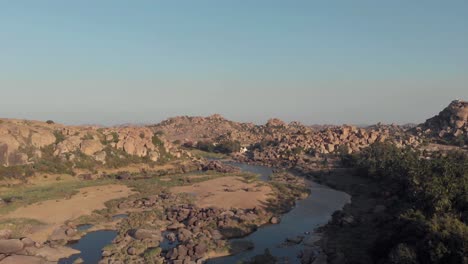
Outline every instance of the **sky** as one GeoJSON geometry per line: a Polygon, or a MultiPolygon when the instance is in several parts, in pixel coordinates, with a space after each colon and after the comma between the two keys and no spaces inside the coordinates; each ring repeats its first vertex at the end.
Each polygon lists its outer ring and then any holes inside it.
{"type": "Polygon", "coordinates": [[[205,116],[217,113],[237,121],[262,123],[273,117],[310,124],[326,124],[419,123],[436,114],[455,98],[468,100],[468,1],[412,1],[402,0],[386,1],[362,0],[350,1],[270,0],[124,1],[118,0],[42,1],[0,0],[0,117],[48,120],[69,124],[90,124],[155,123],[175,115],[205,116]]]}

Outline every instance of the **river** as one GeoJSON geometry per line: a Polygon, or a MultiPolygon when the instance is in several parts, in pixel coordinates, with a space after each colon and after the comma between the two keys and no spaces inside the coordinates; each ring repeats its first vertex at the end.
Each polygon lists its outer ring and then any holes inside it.
{"type": "MultiPolygon", "coordinates": [[[[307,239],[311,236],[317,236],[312,230],[327,223],[334,211],[339,210],[350,201],[350,196],[346,193],[334,190],[322,185],[309,181],[311,194],[306,199],[298,201],[295,207],[287,213],[282,216],[280,224],[262,226],[255,232],[242,239],[251,241],[254,245],[254,249],[235,255],[208,260],[208,264],[233,264],[243,260],[247,260],[256,255],[264,253],[265,249],[269,249],[271,254],[283,260],[287,263],[300,263],[297,256],[303,247],[302,244],[284,247],[280,246],[288,237],[303,236],[307,239]]],[[[60,264],[71,263],[79,257],[83,259],[85,263],[93,264],[98,262],[101,256],[101,251],[103,247],[111,243],[117,234],[115,231],[103,230],[89,233],[70,246],[81,251],[81,253],[60,261],[60,264]]],[[[273,171],[270,167],[260,166],[234,162],[226,162],[227,164],[239,167],[245,172],[259,174],[259,178],[264,181],[269,181],[273,171]]]]}
{"type": "MultiPolygon", "coordinates": [[[[306,199],[298,201],[293,209],[281,217],[281,223],[274,225],[266,225],[241,240],[249,240],[255,244],[254,249],[235,255],[208,260],[209,264],[221,264],[237,263],[241,261],[250,259],[254,256],[264,253],[265,249],[269,249],[270,253],[274,256],[280,259],[285,263],[301,263],[297,256],[303,247],[302,244],[291,246],[281,246],[288,237],[305,236],[305,240],[310,238],[310,236],[318,236],[312,231],[316,228],[326,224],[335,210],[341,210],[346,203],[350,202],[350,195],[310,181],[309,183],[311,193],[306,199]]],[[[261,174],[261,180],[268,181],[271,174],[273,173],[271,169],[263,166],[249,165],[241,163],[229,162],[230,165],[239,166],[243,171],[261,174]]]]}

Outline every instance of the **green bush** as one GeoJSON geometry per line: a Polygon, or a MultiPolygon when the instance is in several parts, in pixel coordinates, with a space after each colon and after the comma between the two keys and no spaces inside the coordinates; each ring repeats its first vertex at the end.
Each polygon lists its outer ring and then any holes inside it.
{"type": "Polygon", "coordinates": [[[394,248],[393,248],[389,255],[389,263],[394,264],[417,264],[420,262],[417,260],[417,256],[416,253],[413,249],[402,243],[403,244],[399,244],[394,248]]]}
{"type": "Polygon", "coordinates": [[[68,174],[72,175],[74,174],[72,169],[73,165],[70,161],[63,160],[59,157],[54,155],[54,147],[52,144],[41,149],[42,153],[42,157],[35,162],[34,164],[30,165],[33,170],[39,172],[43,172],[57,174],[68,174]]]}
{"type": "Polygon", "coordinates": [[[236,152],[239,152],[241,148],[241,145],[239,141],[226,140],[221,142],[215,147],[215,152],[219,153],[228,154],[236,152]]]}
{"type": "Polygon", "coordinates": [[[54,135],[56,139],[55,144],[58,144],[64,141],[65,139],[65,137],[61,131],[57,131],[57,130],[53,132],[54,135]]]}
{"type": "Polygon", "coordinates": [[[76,168],[82,169],[86,169],[90,171],[94,171],[95,169],[100,163],[97,161],[91,156],[86,155],[80,151],[76,151],[75,153],[74,151],[75,158],[73,161],[75,165],[76,168]]]}
{"type": "Polygon", "coordinates": [[[401,149],[389,143],[375,143],[358,154],[348,156],[350,166],[356,168],[359,174],[376,180],[384,188],[398,197],[398,203],[395,204],[393,209],[399,217],[397,221],[388,221],[380,223],[379,229],[381,233],[377,242],[374,247],[376,262],[380,263],[383,259],[387,259],[383,263],[466,263],[466,248],[468,244],[468,228],[466,224],[468,217],[468,154],[461,152],[452,152],[445,155],[434,155],[428,159],[421,157],[421,153],[408,148],[401,149]]]}
{"type": "Polygon", "coordinates": [[[214,146],[213,142],[207,141],[200,141],[196,143],[196,148],[201,150],[203,151],[210,152],[214,152],[215,148],[215,144],[214,146]]]}
{"type": "Polygon", "coordinates": [[[93,135],[92,135],[88,133],[81,138],[83,140],[93,140],[94,139],[93,135]]]}
{"type": "Polygon", "coordinates": [[[217,144],[215,144],[210,141],[200,141],[196,144],[196,148],[202,150],[202,151],[211,152],[217,153],[228,154],[236,152],[239,152],[241,148],[241,145],[239,141],[224,140],[217,144]]]}

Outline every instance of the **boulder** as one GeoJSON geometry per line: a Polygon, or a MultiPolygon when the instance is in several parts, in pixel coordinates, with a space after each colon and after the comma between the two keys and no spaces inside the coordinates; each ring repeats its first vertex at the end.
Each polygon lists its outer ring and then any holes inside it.
{"type": "Polygon", "coordinates": [[[3,229],[5,230],[0,230],[0,239],[7,239],[11,238],[12,234],[12,231],[7,229],[3,229]]]}
{"type": "Polygon", "coordinates": [[[137,255],[137,251],[134,247],[130,247],[127,249],[127,253],[130,255],[137,255]]]}
{"type": "Polygon", "coordinates": [[[56,149],[54,153],[54,155],[59,155],[75,151],[76,150],[80,147],[81,140],[79,136],[70,136],[63,141],[58,144],[57,143],[56,149]]]}
{"type": "Polygon", "coordinates": [[[39,148],[41,148],[55,143],[56,139],[55,135],[52,132],[43,130],[36,133],[32,133],[31,138],[31,143],[34,147],[39,148]]]}
{"type": "Polygon", "coordinates": [[[9,254],[21,251],[24,247],[23,243],[18,239],[2,239],[4,240],[0,240],[0,254],[9,254]]]}
{"type": "Polygon", "coordinates": [[[45,260],[39,257],[33,256],[32,256],[13,255],[8,257],[0,261],[0,264],[45,264],[46,262],[45,260]]]}
{"type": "Polygon", "coordinates": [[[192,236],[192,232],[187,229],[183,228],[180,228],[178,231],[177,238],[178,240],[183,242],[189,240],[192,236]]]}
{"type": "Polygon", "coordinates": [[[138,229],[130,231],[130,235],[134,238],[140,240],[146,239],[150,239],[161,240],[162,236],[160,231],[155,230],[143,229],[138,229]]]}
{"type": "Polygon", "coordinates": [[[195,254],[197,257],[201,257],[207,252],[208,248],[208,246],[204,243],[200,243],[198,244],[194,247],[195,253],[195,254]]]}
{"type": "Polygon", "coordinates": [[[172,243],[176,241],[177,239],[176,235],[173,233],[167,233],[169,234],[165,234],[167,235],[165,236],[168,241],[172,243]]]}
{"type": "Polygon", "coordinates": [[[90,140],[83,140],[80,145],[80,151],[87,155],[92,155],[102,150],[104,147],[99,140],[95,140],[94,139],[90,140]]]}
{"type": "Polygon", "coordinates": [[[66,229],[65,233],[66,235],[71,237],[77,234],[77,230],[73,228],[70,228],[66,229]]]}
{"type": "Polygon", "coordinates": [[[273,217],[270,219],[270,223],[273,224],[278,224],[280,221],[278,217],[273,217]]]}
{"type": "Polygon", "coordinates": [[[167,227],[168,230],[177,230],[177,229],[185,227],[185,225],[181,223],[176,222],[168,226],[167,227]]]}
{"type": "Polygon", "coordinates": [[[24,247],[30,247],[35,246],[35,242],[30,238],[26,237],[24,238],[22,238],[21,241],[24,245],[24,247]]]}

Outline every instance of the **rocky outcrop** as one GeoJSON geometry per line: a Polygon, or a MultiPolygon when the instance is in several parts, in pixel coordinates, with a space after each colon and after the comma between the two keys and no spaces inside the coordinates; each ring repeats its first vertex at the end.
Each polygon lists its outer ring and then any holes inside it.
{"type": "Polygon", "coordinates": [[[21,251],[24,247],[23,243],[18,239],[2,239],[4,240],[0,240],[0,254],[8,254],[15,253],[21,251]]]}
{"type": "Polygon", "coordinates": [[[102,150],[104,147],[99,140],[91,139],[89,140],[85,140],[81,141],[80,146],[80,151],[86,155],[92,155],[102,150]]]}
{"type": "MultiPolygon", "coordinates": [[[[126,259],[130,259],[136,263],[203,263],[210,252],[226,247],[229,243],[229,238],[244,236],[254,231],[256,227],[266,222],[272,216],[264,210],[255,208],[251,209],[237,209],[199,208],[188,204],[168,205],[175,201],[176,196],[162,194],[137,200],[129,204],[127,203],[123,206],[145,206],[146,208],[164,207],[164,229],[155,228],[151,229],[143,228],[132,229],[118,236],[113,242],[113,246],[103,252],[103,260],[99,263],[114,263],[126,259]],[[151,251],[155,248],[159,248],[163,239],[167,240],[162,250],[151,251]]],[[[253,247],[251,242],[248,247],[243,247],[242,251],[253,247]]],[[[228,245],[231,250],[240,246],[228,245]]],[[[153,219],[145,219],[150,222],[153,219]]]]}
{"type": "Polygon", "coordinates": [[[321,156],[332,153],[344,152],[349,154],[357,152],[375,142],[383,142],[389,140],[400,147],[407,146],[417,146],[421,143],[421,139],[409,133],[402,128],[396,125],[388,125],[378,124],[374,126],[363,128],[347,125],[328,127],[319,131],[315,131],[307,129],[299,129],[292,133],[290,128],[277,131],[259,142],[251,146],[249,152],[236,158],[246,161],[253,161],[277,166],[283,164],[286,166],[295,165],[303,159],[308,159],[321,156]]]}
{"type": "Polygon", "coordinates": [[[454,100],[444,109],[437,115],[429,119],[424,123],[416,127],[415,131],[417,135],[446,141],[447,142],[458,145],[463,145],[468,144],[468,102],[466,101],[454,100]]]}
{"type": "MultiPolygon", "coordinates": [[[[106,128],[89,126],[65,126],[60,124],[26,120],[0,119],[0,166],[11,167],[11,166],[33,164],[48,159],[43,164],[61,163],[71,168],[78,164],[82,167],[92,164],[92,159],[97,164],[106,164],[110,160],[114,159],[113,166],[118,165],[122,159],[127,159],[132,156],[142,158],[140,162],[155,162],[168,157],[182,157],[186,153],[160,135],[155,135],[152,128],[136,126],[106,128]]],[[[139,159],[128,159],[135,163],[139,159]]]]}
{"type": "Polygon", "coordinates": [[[154,134],[149,128],[134,128],[128,127],[115,130],[114,133],[117,133],[118,137],[118,141],[115,145],[115,147],[124,151],[128,154],[137,156],[142,157],[147,156],[151,152],[155,150],[156,148],[152,141],[154,134]]]}
{"type": "Polygon", "coordinates": [[[47,261],[42,258],[33,256],[15,255],[14,255],[6,257],[2,260],[0,260],[0,264],[45,264],[46,262],[47,261]]]}
{"type": "Polygon", "coordinates": [[[37,243],[30,238],[26,237],[19,239],[15,239],[11,238],[12,232],[9,230],[0,230],[0,264],[36,264],[57,263],[62,258],[78,253],[79,251],[67,247],[55,245],[54,246],[37,243]]]}

